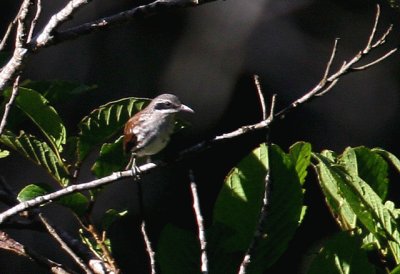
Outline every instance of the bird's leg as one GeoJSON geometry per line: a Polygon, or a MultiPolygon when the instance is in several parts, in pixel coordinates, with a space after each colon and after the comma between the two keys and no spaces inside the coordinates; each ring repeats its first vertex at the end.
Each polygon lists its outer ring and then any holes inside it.
{"type": "Polygon", "coordinates": [[[134,177],[139,178],[140,176],[141,171],[137,165],[136,162],[136,153],[132,153],[130,158],[129,162],[125,168],[125,170],[131,169],[134,177]]]}

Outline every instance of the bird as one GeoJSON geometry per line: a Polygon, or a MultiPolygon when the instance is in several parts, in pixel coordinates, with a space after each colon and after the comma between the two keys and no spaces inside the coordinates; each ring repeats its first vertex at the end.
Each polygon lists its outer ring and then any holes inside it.
{"type": "Polygon", "coordinates": [[[158,153],[165,148],[169,141],[174,129],[176,114],[180,112],[194,113],[194,111],[189,107],[181,103],[178,97],[172,94],[165,93],[156,97],[142,110],[133,115],[125,124],[124,128],[123,143],[123,148],[126,153],[131,153],[131,157],[126,169],[132,168],[135,174],[141,172],[136,165],[136,159],[140,157],[149,157],[158,153]]]}

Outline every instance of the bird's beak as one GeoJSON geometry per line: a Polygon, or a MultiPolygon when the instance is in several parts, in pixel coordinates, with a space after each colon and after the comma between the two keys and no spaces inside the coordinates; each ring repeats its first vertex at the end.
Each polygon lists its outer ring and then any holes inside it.
{"type": "Polygon", "coordinates": [[[194,113],[194,109],[193,111],[190,107],[187,106],[182,104],[180,108],[180,111],[191,113],[194,113]]]}

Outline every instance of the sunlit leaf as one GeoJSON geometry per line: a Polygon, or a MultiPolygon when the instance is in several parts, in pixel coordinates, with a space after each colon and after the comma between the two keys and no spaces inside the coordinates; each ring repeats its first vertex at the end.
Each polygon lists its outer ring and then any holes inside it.
{"type": "Polygon", "coordinates": [[[219,241],[217,248],[224,250],[225,254],[221,255],[226,264],[240,264],[240,257],[232,257],[228,261],[225,255],[245,251],[253,237],[258,220],[264,194],[265,178],[268,166],[271,168],[271,190],[268,200],[268,215],[265,222],[264,232],[249,268],[249,273],[261,273],[278,259],[287,247],[289,241],[298,227],[302,217],[303,194],[295,164],[290,155],[285,154],[278,146],[272,145],[269,151],[265,145],[261,145],[245,158],[230,172],[218,197],[214,210],[214,223],[220,223],[227,227],[233,232],[231,237],[219,241]]]}
{"type": "Polygon", "coordinates": [[[357,147],[355,148],[347,148],[344,152],[339,159],[339,163],[344,166],[351,176],[357,176],[359,177],[369,184],[376,193],[383,199],[385,199],[387,194],[388,188],[388,166],[384,159],[378,154],[365,147],[357,147]]]}
{"type": "Polygon", "coordinates": [[[355,170],[356,157],[351,156],[350,149],[338,162],[333,162],[322,154],[313,154],[318,162],[316,169],[319,177],[319,181],[326,197],[330,208],[339,221],[339,223],[344,230],[359,228],[366,237],[370,232],[382,245],[383,238],[394,259],[398,264],[400,261],[400,238],[394,210],[388,207],[388,202],[384,203],[379,196],[368,183],[358,176],[355,170]]]}
{"type": "Polygon", "coordinates": [[[0,136],[0,142],[12,149],[18,152],[36,164],[43,167],[53,178],[63,186],[68,185],[70,177],[69,173],[67,168],[59,157],[53,151],[48,145],[48,144],[39,140],[35,137],[27,134],[22,131],[18,137],[12,133],[7,131],[0,136]]]}
{"type": "Polygon", "coordinates": [[[4,150],[0,149],[0,158],[4,158],[8,156],[9,156],[10,152],[8,150],[4,150]]]}
{"type": "MultiPolygon", "coordinates": [[[[66,139],[66,130],[63,123],[61,119],[54,108],[50,106],[46,98],[37,92],[33,90],[24,88],[19,88],[19,92],[16,98],[15,103],[18,108],[36,125],[47,139],[53,148],[59,152],[62,152],[62,147],[65,143],[66,139]]],[[[5,95],[9,97],[11,94],[11,89],[5,89],[5,95]]]]}
{"type": "Polygon", "coordinates": [[[45,184],[32,184],[25,186],[19,193],[17,196],[17,199],[21,202],[27,201],[35,198],[39,196],[42,196],[49,193],[52,190],[50,186],[45,184]]]}
{"type": "Polygon", "coordinates": [[[400,174],[400,160],[393,154],[383,149],[379,148],[375,148],[371,150],[377,153],[389,161],[397,170],[400,174]]]}
{"type": "Polygon", "coordinates": [[[301,184],[303,184],[307,175],[307,168],[309,167],[311,158],[311,145],[310,143],[302,142],[298,142],[296,143],[290,147],[289,152],[290,156],[292,160],[295,165],[297,173],[299,177],[301,184]]]}

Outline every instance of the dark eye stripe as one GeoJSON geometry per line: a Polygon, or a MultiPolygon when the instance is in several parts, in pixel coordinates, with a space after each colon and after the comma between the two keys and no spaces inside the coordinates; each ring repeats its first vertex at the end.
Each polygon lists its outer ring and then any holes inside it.
{"type": "Polygon", "coordinates": [[[160,102],[155,105],[155,109],[160,109],[158,110],[167,109],[173,109],[177,107],[174,105],[169,101],[163,101],[165,102],[160,102]]]}

